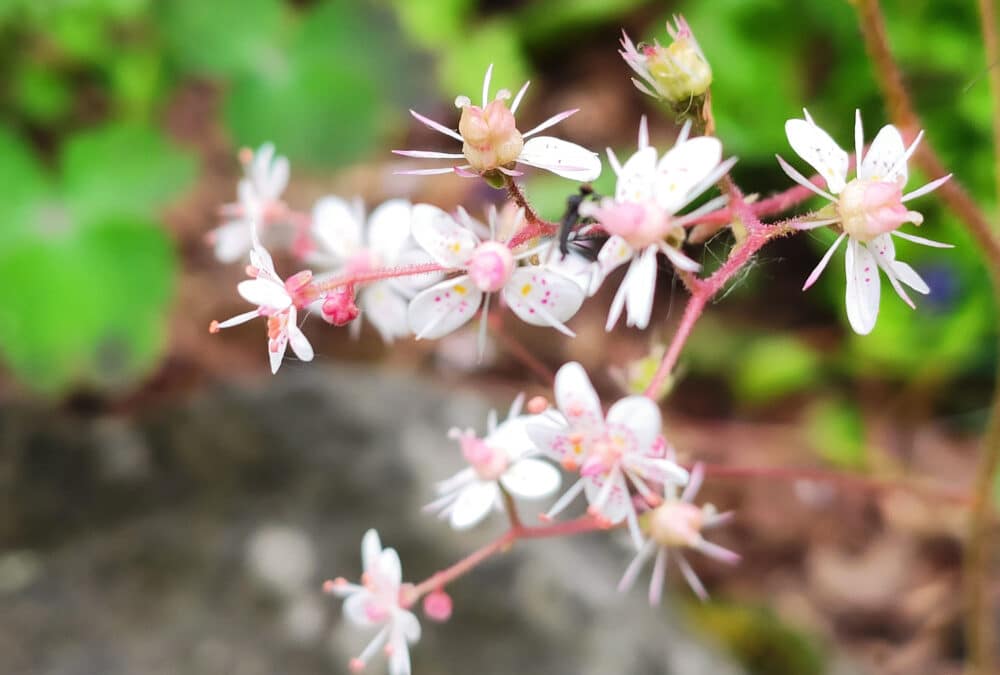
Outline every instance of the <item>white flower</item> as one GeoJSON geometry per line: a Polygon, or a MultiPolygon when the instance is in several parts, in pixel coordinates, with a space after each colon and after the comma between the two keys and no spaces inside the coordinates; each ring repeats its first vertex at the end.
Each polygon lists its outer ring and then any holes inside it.
{"type": "Polygon", "coordinates": [[[843,231],[807,279],[802,290],[809,288],[818,278],[843,240],[847,238],[846,268],[847,278],[846,303],[848,318],[853,330],[862,335],[870,333],[876,322],[880,298],[880,269],[884,272],[894,290],[911,308],[916,307],[901,284],[923,294],[929,293],[929,287],[909,265],[895,259],[893,235],[925,246],[948,248],[952,246],[901,232],[897,229],[906,222],[918,225],[924,221],[920,213],[906,210],[904,203],[934,190],[950,178],[949,174],[906,194],[902,192],[908,177],[907,162],[923,136],[922,131],[906,149],[897,127],[886,125],[877,134],[866,155],[862,155],[864,143],[860,111],[856,111],[855,142],[858,167],[856,178],[847,182],[848,154],[804,112],[805,120],[793,119],[786,122],[786,134],[793,149],[821,175],[829,191],[819,188],[778,156],[782,168],[794,181],[832,202],[831,206],[819,212],[819,218],[803,225],[803,230],[837,223],[843,231]]]}
{"type": "Polygon", "coordinates": [[[272,374],[276,373],[282,362],[288,344],[301,361],[312,361],[314,354],[311,345],[297,324],[297,311],[304,301],[300,294],[312,280],[312,272],[302,271],[284,281],[277,275],[270,255],[258,241],[254,241],[250,253],[250,265],[247,272],[252,278],[239,284],[237,290],[242,297],[258,308],[221,322],[213,321],[210,327],[211,332],[241,324],[260,316],[268,317],[268,349],[272,374]]]}
{"type": "Polygon", "coordinates": [[[701,533],[731,520],[732,512],[718,513],[712,505],[707,504],[700,508],[692,503],[702,482],[704,474],[702,464],[697,464],[692,471],[690,481],[678,499],[676,485],[665,485],[663,503],[642,516],[643,525],[650,537],[642,546],[628,567],[619,585],[620,592],[631,588],[645,563],[656,554],[649,592],[650,604],[655,605],[661,602],[669,553],[672,550],[682,574],[695,593],[704,601],[708,596],[706,590],[683,554],[683,549],[693,549],[720,561],[733,564],[739,561],[739,555],[725,548],[707,541],[701,533]]]}
{"type": "Polygon", "coordinates": [[[448,518],[452,527],[457,530],[467,529],[481,522],[492,509],[503,510],[500,486],[512,496],[527,499],[541,499],[549,496],[557,490],[561,481],[560,473],[547,462],[531,457],[533,446],[525,431],[525,425],[529,417],[520,415],[524,398],[523,394],[516,398],[505,421],[498,425],[495,411],[490,412],[487,425],[487,435],[483,438],[477,437],[471,428],[463,432],[454,427],[448,435],[460,442],[463,455],[471,466],[435,486],[439,498],[424,508],[440,513],[441,518],[448,518]]]}
{"type": "Polygon", "coordinates": [[[657,253],[663,253],[676,268],[689,272],[699,271],[700,266],[678,250],[685,237],[684,224],[724,204],[726,197],[718,197],[679,219],[674,215],[727,173],[737,159],[731,158],[723,162],[721,142],[711,137],[688,138],[690,122],[683,127],[674,147],[657,161],[657,151],[649,143],[646,120],[643,116],[639,128],[638,151],[622,165],[610,148],[607,152],[610,162],[618,177],[614,199],[605,198],[598,205],[588,202],[581,206],[580,214],[595,218],[611,236],[598,253],[598,266],[602,278],[612,270],[626,262],[632,262],[613,300],[605,329],[610,331],[620,316],[623,308],[627,308],[627,324],[643,329],[647,327],[650,319],[657,274],[657,253]]]}
{"type": "Polygon", "coordinates": [[[389,656],[389,671],[391,675],[410,675],[411,667],[408,646],[417,642],[421,634],[421,627],[415,615],[401,605],[401,565],[397,552],[391,548],[383,549],[376,531],[372,529],[366,532],[362,541],[363,585],[351,584],[341,578],[325,584],[325,590],[345,599],[343,610],[345,617],[353,623],[362,627],[380,627],[381,629],[358,657],[351,660],[349,669],[355,673],[360,672],[381,648],[389,656]]]}
{"type": "Polygon", "coordinates": [[[411,110],[411,114],[423,124],[462,143],[462,153],[408,150],[395,150],[396,154],[410,157],[432,159],[464,159],[466,163],[453,167],[404,171],[398,173],[424,175],[455,172],[466,177],[490,174],[497,171],[508,176],[519,176],[521,172],[513,168],[515,164],[525,164],[543,169],[569,179],[585,182],[595,180],[601,173],[601,163],[597,154],[575,144],[550,136],[533,136],[574,114],[578,109],[567,110],[552,117],[522,135],[516,127],[514,115],[530,83],[525,83],[508,109],[506,102],[511,93],[505,89],[498,91],[495,99],[489,100],[490,81],[493,68],[491,64],[484,77],[482,107],[473,105],[468,97],[460,96],[454,101],[462,113],[458,132],[450,129],[411,110]]]}
{"type": "Polygon", "coordinates": [[[220,262],[229,263],[244,259],[252,247],[253,242],[251,231],[253,223],[267,224],[269,212],[280,203],[280,198],[288,183],[290,170],[288,159],[282,156],[275,157],[275,148],[271,143],[263,144],[254,154],[248,150],[243,154],[244,176],[238,183],[238,202],[223,207],[223,212],[233,217],[211,232],[209,236],[214,245],[215,256],[220,262]]]}
{"type": "Polygon", "coordinates": [[[527,427],[527,433],[539,451],[558,461],[568,470],[579,470],[581,477],[557,502],[548,513],[551,518],[562,510],[583,490],[589,503],[589,512],[613,525],[626,520],[636,546],[641,546],[642,538],[638,526],[636,509],[630,490],[631,485],[650,505],[660,500],[649,484],[687,483],[687,472],[665,456],[667,445],[661,435],[661,414],[656,404],[644,396],[629,396],[614,403],[605,417],[600,401],[580,363],[572,362],[562,366],[557,373],[554,388],[558,412],[550,410],[536,417],[527,427]]]}
{"type": "MultiPolygon", "coordinates": [[[[319,247],[307,256],[310,261],[336,274],[369,272],[381,268],[431,262],[411,237],[412,205],[404,199],[389,200],[374,209],[365,223],[363,207],[359,201],[351,204],[336,196],[328,196],[318,200],[313,209],[312,235],[319,247]]],[[[425,274],[386,279],[361,286],[358,295],[360,309],[386,342],[409,335],[407,320],[408,301],[414,293],[439,279],[440,274],[425,274]]],[[[361,323],[357,319],[350,325],[354,332],[360,331],[361,323]]]]}
{"type": "Polygon", "coordinates": [[[634,85],[641,91],[655,98],[661,98],[673,103],[685,103],[690,107],[692,98],[706,93],[712,83],[712,72],[707,60],[685,19],[681,16],[674,16],[675,27],[667,22],[667,30],[673,41],[666,49],[657,42],[651,45],[641,45],[638,49],[623,31],[621,56],[642,80],[632,78],[634,85]]]}
{"type": "MultiPolygon", "coordinates": [[[[463,209],[458,212],[465,226],[437,207],[420,203],[413,208],[412,230],[414,238],[433,259],[446,268],[464,272],[423,291],[413,298],[408,309],[409,326],[418,339],[443,337],[469,321],[482,306],[479,344],[481,353],[485,342],[486,321],[491,294],[500,292],[504,301],[519,318],[532,325],[550,326],[571,337],[575,335],[564,323],[578,311],[584,299],[584,292],[578,284],[561,273],[542,265],[517,265],[517,261],[536,254],[536,249],[516,254],[504,243],[492,239],[484,242],[472,231],[477,226],[463,209]]],[[[495,212],[490,213],[491,237],[495,224],[495,212]]]]}

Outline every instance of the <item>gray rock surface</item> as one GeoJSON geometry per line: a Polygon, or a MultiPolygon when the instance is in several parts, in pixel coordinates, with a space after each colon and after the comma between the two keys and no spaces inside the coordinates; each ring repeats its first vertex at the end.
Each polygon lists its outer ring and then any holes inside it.
{"type": "MultiPolygon", "coordinates": [[[[348,367],[285,368],[277,378],[235,382],[141,414],[137,419],[71,416],[28,406],[5,406],[0,413],[0,670],[11,675],[347,673],[346,662],[369,638],[341,621],[339,602],[320,593],[321,580],[338,575],[358,577],[360,535],[370,526],[400,552],[407,580],[420,580],[501,532],[500,519],[460,536],[419,510],[431,495],[431,483],[460,466],[460,456],[445,434],[452,425],[484,426],[487,402],[415,381],[348,367]]],[[[537,673],[547,675],[636,674],[725,675],[739,671],[679,625],[667,609],[648,609],[641,590],[622,597],[614,588],[631,555],[623,542],[602,533],[561,540],[525,543],[485,564],[450,589],[456,606],[451,621],[441,625],[424,620],[424,637],[412,652],[416,675],[537,673]]],[[[385,663],[375,660],[368,672],[385,672],[385,663]]]]}

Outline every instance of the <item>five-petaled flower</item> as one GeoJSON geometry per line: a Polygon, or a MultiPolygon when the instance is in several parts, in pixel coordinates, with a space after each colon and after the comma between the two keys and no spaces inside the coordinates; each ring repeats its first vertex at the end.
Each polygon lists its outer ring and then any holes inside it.
{"type": "Polygon", "coordinates": [[[383,549],[377,532],[373,529],[366,532],[362,541],[362,560],[363,566],[362,585],[352,584],[341,578],[324,583],[324,590],[345,599],[343,609],[345,617],[353,623],[362,627],[381,627],[379,631],[358,657],[350,660],[350,671],[356,673],[360,672],[381,648],[389,657],[389,671],[391,675],[410,675],[411,667],[408,646],[417,642],[421,634],[421,627],[415,615],[402,605],[402,577],[400,560],[396,551],[391,548],[383,549]]]}
{"type": "Polygon", "coordinates": [[[462,112],[457,132],[411,110],[411,114],[423,124],[462,143],[462,153],[454,153],[414,150],[394,150],[397,155],[426,159],[464,159],[465,163],[454,167],[399,171],[404,174],[428,175],[454,172],[467,177],[482,176],[492,179],[521,175],[515,164],[525,164],[546,170],[566,178],[583,182],[595,180],[601,173],[601,163],[597,154],[575,144],[550,136],[535,136],[540,132],[560,122],[578,111],[573,109],[559,113],[522,134],[517,128],[514,116],[530,82],[525,82],[508,109],[509,90],[501,89],[493,100],[489,99],[490,82],[493,68],[492,63],[486,71],[483,85],[482,106],[475,106],[467,96],[459,96],[454,103],[462,112]]]}
{"type": "Polygon", "coordinates": [[[554,390],[558,411],[551,409],[535,417],[527,426],[527,433],[539,451],[561,463],[569,471],[579,471],[581,478],[560,498],[547,514],[550,518],[559,513],[583,490],[589,503],[589,513],[610,525],[626,521],[637,548],[643,543],[630,486],[651,507],[661,500],[650,484],[687,483],[688,475],[684,469],[666,457],[667,444],[661,435],[661,414],[656,404],[645,396],[629,396],[613,404],[605,416],[598,396],[580,363],[572,362],[562,366],[556,374],[554,390]]]}
{"type": "Polygon", "coordinates": [[[257,239],[254,228],[250,226],[253,240],[247,272],[251,279],[241,282],[237,288],[240,295],[258,308],[221,322],[213,321],[210,326],[210,333],[241,324],[260,316],[267,317],[268,349],[272,374],[276,373],[282,362],[286,349],[290,344],[297,357],[303,361],[311,361],[314,355],[311,345],[297,324],[298,309],[304,307],[310,300],[307,291],[313,274],[309,271],[301,271],[284,281],[277,275],[270,255],[257,239]]]}
{"type": "Polygon", "coordinates": [[[688,138],[690,123],[683,127],[674,147],[657,161],[657,150],[649,144],[646,120],[643,116],[639,128],[637,152],[621,165],[611,149],[607,150],[610,163],[618,177],[614,199],[604,198],[597,204],[587,202],[580,206],[580,214],[595,218],[610,236],[598,254],[597,264],[602,278],[615,268],[631,260],[629,268],[613,300],[605,329],[610,331],[620,316],[623,308],[627,308],[627,324],[643,329],[647,327],[650,319],[657,274],[657,254],[661,252],[679,269],[688,272],[698,271],[701,267],[678,249],[685,239],[684,225],[725,203],[724,195],[711,200],[683,217],[674,216],[726,173],[735,162],[735,157],[722,162],[722,144],[713,137],[688,138]]]}
{"type": "Polygon", "coordinates": [[[425,508],[439,513],[442,518],[448,518],[452,527],[458,530],[467,529],[481,522],[492,509],[502,510],[501,488],[512,496],[527,499],[540,499],[552,495],[560,485],[561,477],[557,469],[547,462],[533,457],[534,447],[526,433],[525,426],[529,417],[520,415],[524,399],[523,393],[514,400],[505,422],[498,424],[495,410],[491,411],[487,423],[487,435],[480,439],[471,428],[464,431],[453,428],[448,435],[460,443],[463,456],[470,466],[435,487],[440,497],[425,508]]]}
{"type": "Polygon", "coordinates": [[[209,233],[209,241],[213,244],[216,257],[220,262],[229,263],[244,259],[252,247],[253,239],[251,231],[254,225],[260,228],[269,224],[272,214],[279,210],[281,196],[288,184],[290,170],[288,159],[282,156],[275,157],[275,147],[268,143],[261,146],[256,152],[246,149],[241,152],[241,160],[244,166],[244,176],[238,183],[238,202],[223,206],[223,214],[229,217],[227,221],[209,233]]]}
{"type": "MultiPolygon", "coordinates": [[[[482,306],[479,346],[481,355],[485,342],[486,321],[491,294],[500,292],[504,301],[519,318],[533,325],[550,326],[569,336],[575,335],[565,324],[579,309],[585,297],[584,290],[574,281],[562,273],[543,265],[518,265],[518,261],[538,253],[534,250],[515,253],[503,242],[491,239],[483,243],[473,231],[477,224],[460,208],[458,214],[464,225],[438,207],[418,203],[413,210],[412,229],[413,237],[434,260],[449,270],[459,270],[463,273],[433,286],[416,295],[410,303],[408,313],[410,327],[418,339],[442,337],[469,321],[482,306]]],[[[495,230],[496,218],[495,211],[491,211],[489,220],[491,236],[495,230]]]]}
{"type": "Polygon", "coordinates": [[[623,30],[620,53],[625,61],[641,79],[632,78],[633,83],[641,91],[655,98],[660,98],[674,104],[690,105],[692,98],[706,94],[712,82],[712,72],[707,60],[685,19],[681,16],[674,16],[674,27],[667,21],[667,30],[672,39],[671,44],[665,48],[658,43],[636,46],[623,30]]]}
{"type": "MultiPolygon", "coordinates": [[[[306,258],[312,263],[333,273],[327,276],[368,273],[383,268],[430,262],[428,257],[410,236],[412,205],[404,199],[389,200],[374,209],[368,217],[366,226],[362,203],[350,204],[337,196],[327,196],[317,201],[313,210],[312,235],[318,246],[306,258]]],[[[358,298],[361,312],[372,324],[385,342],[409,335],[407,320],[408,301],[417,291],[438,280],[441,275],[433,273],[380,280],[359,287],[358,298]]],[[[361,327],[361,321],[353,320],[350,328],[356,335],[361,327]]],[[[331,291],[331,297],[343,291],[331,291]]]]}
{"type": "Polygon", "coordinates": [[[692,503],[702,483],[704,472],[702,464],[696,464],[682,494],[678,497],[676,484],[665,484],[663,502],[640,517],[640,525],[648,538],[643,544],[627,568],[619,585],[620,592],[631,588],[645,563],[656,554],[649,591],[649,603],[655,605],[660,603],[664,586],[668,557],[672,551],[683,576],[696,594],[704,601],[708,597],[705,588],[683,554],[683,549],[691,549],[723,562],[734,564],[740,560],[739,555],[725,548],[704,539],[702,532],[728,522],[733,512],[719,513],[710,503],[698,508],[692,503]]]}
{"type": "Polygon", "coordinates": [[[900,131],[892,125],[885,125],[876,136],[867,153],[863,155],[863,132],[860,111],[855,112],[855,142],[858,165],[857,177],[847,182],[849,159],[847,153],[804,111],[805,120],[793,119],[786,122],[785,129],[790,144],[797,154],[815,169],[825,181],[828,191],[816,186],[779,156],[778,160],[786,174],[798,183],[832,202],[831,206],[817,213],[818,218],[803,225],[803,230],[836,223],[843,230],[805,282],[803,290],[809,288],[818,278],[843,240],[848,239],[846,257],[846,308],[851,327],[859,334],[868,334],[875,326],[880,300],[880,269],[884,272],[894,290],[911,308],[916,307],[901,284],[923,294],[929,293],[929,287],[910,265],[896,260],[893,236],[931,247],[947,248],[951,245],[900,232],[897,228],[908,222],[919,226],[924,219],[920,213],[907,210],[903,203],[933,191],[950,178],[950,173],[908,193],[901,192],[908,179],[907,162],[919,143],[922,131],[906,149],[900,131]]]}

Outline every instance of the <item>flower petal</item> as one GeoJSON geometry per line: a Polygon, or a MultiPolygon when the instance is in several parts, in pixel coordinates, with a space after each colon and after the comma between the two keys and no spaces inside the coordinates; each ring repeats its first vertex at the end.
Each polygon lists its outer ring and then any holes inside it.
{"type": "Polygon", "coordinates": [[[518,416],[506,420],[492,431],[484,440],[488,446],[504,451],[510,460],[515,460],[532,451],[535,447],[527,431],[527,426],[531,416],[518,416]]]}
{"type": "Polygon", "coordinates": [[[612,235],[604,244],[598,253],[597,260],[597,267],[601,282],[614,269],[633,258],[634,251],[624,238],[617,235],[612,235]]]}
{"type": "Polygon", "coordinates": [[[242,259],[249,253],[252,244],[251,227],[247,221],[241,219],[227,222],[215,229],[211,234],[214,239],[214,253],[217,260],[223,263],[232,263],[242,259]]]}
{"type": "Polygon", "coordinates": [[[653,197],[653,189],[656,176],[656,162],[657,154],[654,147],[646,147],[639,150],[629,158],[621,168],[618,177],[615,194],[615,201],[641,203],[653,197]]]}
{"type": "Polygon", "coordinates": [[[375,529],[370,529],[363,535],[361,552],[362,554],[362,566],[365,571],[372,569],[378,562],[379,556],[381,555],[382,547],[378,533],[375,529]]]}
{"type": "Polygon", "coordinates": [[[378,558],[377,567],[375,571],[379,577],[380,581],[393,587],[398,587],[401,583],[402,577],[400,560],[398,554],[394,548],[385,548],[381,552],[378,558]]]}
{"type": "Polygon", "coordinates": [[[561,482],[561,476],[558,470],[549,463],[539,459],[526,458],[515,463],[500,477],[500,482],[509,492],[515,496],[527,499],[538,499],[553,495],[558,489],[561,482]]]}
{"type": "Polygon", "coordinates": [[[513,312],[526,323],[541,326],[551,326],[564,323],[577,313],[585,298],[585,292],[577,283],[565,276],[541,266],[529,266],[515,269],[502,292],[505,301],[513,312]]]}
{"type": "Polygon", "coordinates": [[[342,260],[346,260],[362,248],[362,226],[350,204],[345,200],[335,196],[327,196],[318,200],[313,208],[312,214],[313,218],[312,229],[313,236],[322,247],[342,260]]]}
{"type": "Polygon", "coordinates": [[[397,264],[397,258],[410,242],[411,218],[411,205],[406,199],[393,199],[383,203],[373,210],[368,219],[368,231],[367,246],[380,257],[383,264],[389,266],[397,264]]]}
{"type": "Polygon", "coordinates": [[[623,475],[620,471],[613,471],[610,476],[599,474],[585,479],[584,486],[585,495],[590,505],[597,508],[602,516],[613,524],[621,523],[634,508],[623,475]],[[610,481],[610,486],[606,483],[610,481]]]}
{"type": "Polygon", "coordinates": [[[906,162],[899,162],[905,152],[905,147],[901,134],[894,125],[886,125],[878,132],[862,162],[858,169],[858,177],[867,180],[905,183],[907,179],[907,171],[906,162]]]}
{"type": "Polygon", "coordinates": [[[589,379],[583,367],[577,362],[569,362],[560,367],[556,374],[554,386],[554,391],[557,405],[559,409],[566,417],[572,427],[586,426],[590,427],[603,425],[604,415],[600,400],[589,379]]]}
{"type": "Polygon", "coordinates": [[[618,401],[609,409],[606,420],[609,427],[613,425],[617,428],[627,429],[631,435],[631,440],[635,442],[634,450],[644,455],[648,455],[662,432],[662,419],[659,407],[650,399],[644,396],[629,396],[618,401]]]}
{"type": "Polygon", "coordinates": [[[369,604],[375,600],[372,595],[367,589],[363,589],[347,597],[343,604],[342,610],[345,617],[352,623],[361,627],[368,627],[376,624],[371,618],[367,609],[369,604]]]}
{"type": "Polygon", "coordinates": [[[657,166],[654,187],[655,198],[661,207],[670,213],[674,213],[690,201],[692,189],[699,185],[720,164],[722,157],[722,146],[720,141],[713,137],[702,136],[690,139],[674,147],[661,158],[657,166]]]}
{"type": "Polygon", "coordinates": [[[295,325],[290,325],[288,329],[289,343],[294,353],[301,361],[308,362],[314,359],[314,352],[310,343],[302,331],[295,325]]]}
{"type": "Polygon", "coordinates": [[[785,129],[790,144],[797,154],[808,163],[824,178],[830,191],[837,194],[845,187],[849,160],[848,156],[826,132],[814,124],[801,119],[791,119],[786,122],[785,129]]]}
{"type": "Polygon", "coordinates": [[[284,357],[287,348],[288,340],[288,333],[283,331],[274,341],[273,347],[269,340],[269,360],[272,374],[276,374],[279,369],[284,357]]]}
{"type": "Polygon", "coordinates": [[[418,642],[421,636],[421,626],[416,616],[411,611],[401,610],[396,615],[396,620],[399,629],[407,642],[412,644],[418,642]]]}
{"type": "Polygon", "coordinates": [[[551,136],[537,136],[526,141],[517,162],[544,169],[562,177],[583,182],[593,181],[599,177],[602,168],[600,159],[597,154],[578,145],[551,136]]]}
{"type": "Polygon", "coordinates": [[[461,225],[447,213],[440,208],[427,204],[415,204],[412,210],[412,234],[417,243],[433,258],[444,267],[453,269],[465,267],[480,241],[475,234],[461,225]]]}
{"type": "Polygon", "coordinates": [[[657,245],[648,246],[632,263],[625,278],[622,283],[627,285],[626,297],[627,317],[627,324],[642,329],[647,328],[650,319],[656,282],[657,267],[656,263],[657,245]]]}
{"type": "Polygon", "coordinates": [[[880,292],[880,278],[875,258],[865,245],[853,239],[849,239],[845,258],[847,279],[846,300],[848,319],[854,331],[865,336],[874,328],[878,312],[880,292]]]}
{"type": "Polygon", "coordinates": [[[246,300],[252,304],[277,311],[283,310],[292,304],[292,300],[284,286],[269,280],[259,278],[240,282],[237,287],[238,293],[246,300]]]}
{"type": "Polygon", "coordinates": [[[483,293],[473,285],[467,274],[442,282],[421,292],[411,300],[408,309],[408,322],[410,329],[418,339],[437,339],[455,330],[470,320],[479,309],[482,303],[483,293]]]}
{"type": "Polygon", "coordinates": [[[387,281],[375,282],[360,292],[360,307],[365,316],[378,331],[384,342],[392,343],[395,339],[409,335],[409,328],[407,316],[408,304],[405,298],[387,281]]]}
{"type": "Polygon", "coordinates": [[[468,529],[482,521],[497,502],[498,496],[497,483],[491,482],[478,481],[462,489],[452,508],[450,516],[450,525],[457,530],[463,530],[468,529]]]}

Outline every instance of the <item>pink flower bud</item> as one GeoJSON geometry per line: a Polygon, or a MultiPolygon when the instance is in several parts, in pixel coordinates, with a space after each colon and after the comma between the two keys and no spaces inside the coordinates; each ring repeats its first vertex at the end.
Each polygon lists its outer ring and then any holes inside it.
{"type": "Polygon", "coordinates": [[[448,620],[452,613],[453,605],[452,600],[447,593],[440,589],[431,592],[424,598],[423,605],[423,609],[426,616],[430,619],[437,622],[444,622],[448,620]]]}
{"type": "Polygon", "coordinates": [[[328,293],[321,307],[323,319],[335,326],[344,326],[359,317],[360,311],[355,302],[353,286],[348,285],[334,289],[328,293]]]}
{"type": "Polygon", "coordinates": [[[459,131],[463,138],[463,153],[474,170],[483,173],[514,162],[520,156],[524,143],[523,138],[517,129],[515,119],[502,97],[498,97],[483,108],[469,104],[467,99],[458,101],[462,110],[459,126],[459,131]]]}
{"type": "Polygon", "coordinates": [[[505,245],[494,241],[482,243],[474,252],[468,266],[468,273],[474,284],[481,290],[488,293],[496,292],[502,289],[509,279],[514,269],[514,258],[509,248],[505,245]]]}

